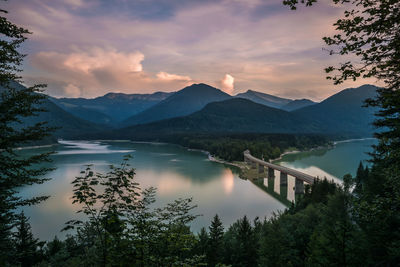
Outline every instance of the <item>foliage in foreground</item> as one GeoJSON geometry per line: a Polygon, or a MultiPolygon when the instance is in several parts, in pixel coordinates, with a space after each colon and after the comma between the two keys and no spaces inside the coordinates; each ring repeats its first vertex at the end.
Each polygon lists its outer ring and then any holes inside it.
{"type": "Polygon", "coordinates": [[[18,189],[23,186],[40,184],[48,179],[42,178],[50,169],[37,164],[49,161],[49,153],[38,154],[28,157],[22,157],[16,148],[39,141],[48,136],[52,129],[46,126],[45,121],[28,125],[22,122],[27,119],[45,110],[39,107],[46,96],[39,94],[44,85],[38,85],[27,88],[14,88],[15,81],[20,81],[19,71],[24,57],[18,50],[20,46],[26,39],[28,31],[13,24],[4,16],[6,12],[0,8],[0,132],[0,265],[4,266],[9,260],[20,257],[17,250],[13,249],[12,238],[12,229],[19,226],[21,220],[14,211],[23,206],[36,204],[46,199],[46,196],[38,196],[26,199],[18,195],[18,189]]]}
{"type": "Polygon", "coordinates": [[[373,171],[360,165],[356,177],[345,175],[343,187],[326,180],[319,180],[311,186],[307,186],[305,193],[297,202],[283,212],[274,215],[268,219],[250,221],[246,216],[238,220],[226,229],[217,214],[207,231],[204,227],[199,233],[192,233],[189,225],[198,216],[192,214],[194,207],[189,199],[180,199],[162,208],[155,208],[154,188],[141,190],[134,179],[134,169],[130,168],[126,158],[122,166],[110,166],[110,170],[107,174],[94,173],[89,166],[74,182],[74,202],[79,204],[80,212],[84,212],[88,218],[85,222],[71,221],[67,223],[67,228],[76,228],[75,232],[62,241],[56,238],[45,245],[33,237],[26,219],[22,214],[19,218],[19,226],[13,238],[18,257],[10,264],[26,266],[110,266],[305,266],[344,266],[379,265],[394,266],[399,259],[399,254],[395,244],[400,229],[387,229],[384,223],[372,220],[366,225],[359,208],[360,202],[367,192],[366,181],[373,179],[373,171]]]}

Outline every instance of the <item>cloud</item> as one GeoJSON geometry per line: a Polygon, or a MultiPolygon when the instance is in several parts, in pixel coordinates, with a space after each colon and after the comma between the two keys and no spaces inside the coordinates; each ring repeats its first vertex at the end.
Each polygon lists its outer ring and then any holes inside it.
{"type": "MultiPolygon", "coordinates": [[[[48,52],[40,52],[31,57],[31,64],[38,70],[45,72],[45,76],[40,76],[41,81],[49,84],[47,91],[50,95],[74,97],[80,96],[87,97],[92,97],[104,94],[110,91],[130,93],[147,93],[161,90],[174,91],[190,84],[192,80],[189,76],[185,76],[163,72],[158,72],[156,76],[149,72],[145,72],[142,63],[145,57],[143,53],[137,51],[129,52],[118,51],[114,48],[106,48],[92,47],[85,50],[75,50],[69,53],[61,53],[52,51],[48,52]],[[52,78],[50,79],[42,78],[47,76],[52,78]]],[[[30,82],[35,79],[29,77],[30,82]]]]}
{"type": "Polygon", "coordinates": [[[225,74],[224,78],[221,81],[221,87],[223,91],[229,94],[232,94],[234,89],[234,77],[229,74],[225,74]]]}
{"type": "MultiPolygon", "coordinates": [[[[101,48],[95,47],[86,52],[82,51],[73,53],[65,55],[59,54],[54,56],[62,58],[61,59],[64,66],[69,69],[73,71],[79,72],[83,72],[87,74],[94,72],[94,70],[111,68],[117,71],[126,72],[139,72],[143,70],[142,64],[140,63],[144,60],[144,56],[141,52],[126,53],[118,52],[114,49],[105,50],[101,48]]],[[[48,57],[52,57],[55,53],[50,53],[42,52],[37,56],[48,57]]]]}
{"type": "Polygon", "coordinates": [[[178,80],[179,81],[191,81],[192,79],[188,76],[183,76],[174,74],[170,74],[165,72],[160,72],[157,74],[157,78],[161,80],[170,81],[178,80]]]}
{"type": "Polygon", "coordinates": [[[80,7],[84,6],[84,4],[83,0],[64,0],[65,3],[74,7],[80,7]]]}
{"type": "Polygon", "coordinates": [[[309,97],[315,100],[328,96],[343,88],[360,84],[367,81],[345,84],[335,89],[331,81],[325,81],[324,66],[335,65],[339,60],[320,50],[324,45],[320,37],[334,34],[333,22],[341,15],[343,8],[339,6],[331,6],[323,1],[318,2],[313,8],[305,8],[297,12],[291,11],[280,2],[256,0],[217,0],[159,1],[155,0],[137,1],[115,0],[106,1],[96,0],[85,1],[81,0],[13,0],[6,3],[10,20],[34,32],[24,46],[28,55],[24,76],[38,83],[49,82],[49,94],[63,95],[73,91],[65,89],[71,84],[79,88],[82,96],[97,96],[110,91],[145,93],[162,90],[175,91],[192,82],[203,82],[218,87],[222,84],[221,77],[225,76],[225,90],[239,92],[249,89],[295,98],[309,97]],[[226,73],[234,73],[234,87],[227,77],[226,73]]]}

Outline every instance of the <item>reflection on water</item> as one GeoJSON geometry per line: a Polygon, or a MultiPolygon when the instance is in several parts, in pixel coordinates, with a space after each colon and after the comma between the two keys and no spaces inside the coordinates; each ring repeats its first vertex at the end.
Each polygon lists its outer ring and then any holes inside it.
{"type": "MultiPolygon", "coordinates": [[[[71,181],[91,163],[95,172],[106,172],[110,164],[120,164],[124,155],[132,154],[133,158],[130,162],[132,166],[136,168],[136,179],[143,188],[152,186],[158,189],[156,198],[158,205],[164,205],[178,198],[193,197],[194,202],[198,205],[196,212],[202,215],[192,225],[193,231],[199,231],[201,227],[208,227],[213,216],[218,213],[226,227],[231,224],[239,218],[246,215],[250,218],[269,216],[286,205],[295,200],[295,179],[288,175],[287,184],[280,185],[280,172],[274,171],[274,177],[266,178],[266,173],[261,174],[260,178],[252,182],[240,179],[235,171],[217,163],[209,161],[207,155],[198,151],[189,151],[176,145],[122,142],[79,142],[61,141],[60,145],[56,147],[57,154],[52,156],[52,166],[57,169],[47,175],[53,179],[43,184],[24,188],[20,191],[21,196],[30,197],[40,195],[51,195],[50,199],[36,206],[23,208],[30,218],[34,234],[43,239],[49,239],[57,235],[62,238],[65,234],[59,232],[63,227],[65,222],[71,219],[83,219],[84,215],[75,213],[77,208],[71,204],[72,189],[71,181]]],[[[302,153],[285,155],[279,164],[316,176],[338,178],[349,172],[354,175],[360,160],[364,160],[369,157],[364,153],[370,151],[370,146],[376,141],[372,140],[364,140],[345,143],[338,143],[335,148],[302,153]]],[[[39,149],[21,150],[21,153],[33,153],[49,151],[49,147],[39,149]]]]}
{"type": "Polygon", "coordinates": [[[222,181],[223,179],[223,184],[225,195],[228,195],[232,193],[234,185],[234,178],[235,180],[232,170],[228,169],[225,169],[223,172],[222,181]]]}
{"type": "Polygon", "coordinates": [[[97,142],[75,141],[69,141],[61,140],[60,139],[59,144],[64,145],[62,150],[57,152],[58,155],[63,155],[90,154],[113,153],[130,153],[134,151],[132,150],[112,150],[109,145],[103,144],[101,142],[97,142]]]}
{"type": "MultiPolygon", "coordinates": [[[[36,206],[23,208],[31,220],[33,231],[37,236],[43,239],[49,239],[57,235],[62,238],[66,234],[58,232],[63,228],[65,222],[71,219],[83,218],[83,214],[75,214],[77,207],[71,204],[72,190],[71,182],[88,164],[92,164],[95,172],[106,172],[110,164],[120,164],[124,155],[129,153],[134,156],[130,163],[136,170],[136,179],[143,188],[152,186],[158,189],[156,198],[158,205],[164,205],[178,198],[193,197],[193,202],[199,206],[194,212],[202,215],[192,225],[193,231],[199,231],[202,226],[208,227],[213,216],[218,213],[226,227],[239,218],[247,214],[251,220],[257,217],[271,216],[272,212],[285,208],[283,204],[269,195],[255,187],[251,182],[240,179],[236,172],[220,164],[209,161],[204,153],[196,151],[190,151],[174,145],[121,142],[76,142],[62,141],[56,148],[57,154],[52,156],[53,161],[51,164],[57,169],[47,175],[53,179],[43,184],[23,188],[20,194],[24,196],[51,195],[50,199],[36,206]]],[[[31,150],[22,150],[23,153],[34,153],[47,151],[49,147],[31,150]]]]}
{"type": "Polygon", "coordinates": [[[364,164],[368,164],[367,160],[370,158],[367,153],[372,151],[371,145],[376,144],[376,139],[363,139],[361,140],[354,140],[343,142],[336,142],[334,149],[321,149],[313,151],[284,155],[282,159],[276,162],[281,165],[298,170],[305,173],[323,178],[326,177],[337,181],[341,181],[344,175],[349,173],[355,175],[358,166],[361,160],[364,164]]]}
{"type": "MultiPolygon", "coordinates": [[[[364,162],[365,165],[369,163],[364,161],[369,158],[367,153],[372,150],[371,146],[377,142],[373,139],[365,139],[363,140],[354,140],[336,143],[336,146],[332,149],[326,149],[285,155],[281,160],[274,162],[282,165],[316,177],[326,178],[340,184],[342,180],[336,177],[343,177],[343,175],[348,173],[355,175],[356,170],[360,161],[364,162]]],[[[301,184],[296,185],[296,178],[289,175],[282,175],[278,170],[272,170],[261,172],[257,172],[257,167],[253,167],[246,171],[246,175],[254,184],[286,205],[296,201],[296,195],[305,190],[301,184]],[[298,186],[298,190],[296,194],[296,186],[298,186]],[[266,178],[270,173],[271,176],[266,178]]]]}

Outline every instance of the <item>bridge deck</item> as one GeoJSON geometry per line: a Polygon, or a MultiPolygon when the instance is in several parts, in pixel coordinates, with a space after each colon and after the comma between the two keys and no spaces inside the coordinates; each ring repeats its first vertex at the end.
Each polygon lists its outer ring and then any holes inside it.
{"type": "Polygon", "coordinates": [[[295,177],[309,184],[313,184],[316,177],[303,173],[299,171],[282,166],[270,163],[257,158],[251,155],[249,151],[245,151],[243,156],[252,161],[262,165],[287,174],[295,177]]]}

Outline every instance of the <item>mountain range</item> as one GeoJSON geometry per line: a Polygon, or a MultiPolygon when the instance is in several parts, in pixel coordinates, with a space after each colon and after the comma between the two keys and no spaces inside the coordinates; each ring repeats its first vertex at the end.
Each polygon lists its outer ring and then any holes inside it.
{"type": "Polygon", "coordinates": [[[83,98],[52,98],[50,100],[66,111],[80,118],[99,124],[104,124],[115,128],[147,123],[164,119],[188,115],[201,109],[209,103],[229,99],[234,97],[248,99],[254,102],[268,106],[285,110],[290,111],[314,104],[316,103],[308,99],[296,100],[288,99],[250,90],[246,92],[231,96],[218,89],[205,84],[194,84],[174,93],[157,92],[152,94],[135,94],[109,93],[103,96],[91,99],[83,98]]]}
{"type": "MultiPolygon", "coordinates": [[[[82,119],[75,116],[64,110],[58,106],[48,99],[44,99],[41,104],[41,107],[45,109],[48,112],[42,112],[37,115],[39,116],[33,116],[22,118],[22,123],[27,126],[32,125],[39,122],[47,121],[47,126],[56,128],[54,135],[57,138],[62,138],[69,139],[81,134],[86,134],[90,135],[106,129],[103,125],[96,124],[82,119]]],[[[25,87],[20,84],[12,81],[9,85],[17,90],[23,89],[25,87]]],[[[6,89],[0,86],[0,92],[4,92],[6,89]]]]}
{"type": "Polygon", "coordinates": [[[307,106],[315,104],[316,103],[312,101],[307,99],[299,99],[295,100],[284,98],[279,97],[251,90],[249,90],[244,93],[240,93],[235,96],[236,97],[244,98],[263,105],[288,111],[290,111],[301,108],[307,106]]]}
{"type": "Polygon", "coordinates": [[[205,84],[193,84],[173,94],[159,103],[146,110],[131,117],[122,122],[122,126],[126,126],[147,123],[164,119],[188,115],[201,109],[210,103],[228,99],[233,97],[218,89],[205,84]]]}
{"type": "Polygon", "coordinates": [[[366,85],[358,88],[346,89],[328,98],[320,103],[304,107],[290,112],[280,109],[270,107],[242,98],[232,98],[222,101],[209,103],[202,109],[187,116],[163,120],[147,124],[127,127],[115,133],[121,138],[140,140],[151,138],[155,139],[168,134],[203,133],[314,133],[338,136],[355,137],[370,136],[373,131],[372,123],[375,110],[371,108],[364,108],[363,103],[366,98],[371,98],[375,96],[377,87],[370,85],[366,85]]]}
{"type": "Polygon", "coordinates": [[[377,109],[370,107],[364,107],[364,101],[368,98],[374,98],[376,95],[376,87],[372,85],[364,85],[357,88],[351,88],[340,91],[340,92],[329,97],[320,103],[306,107],[293,111],[293,113],[311,119],[320,126],[320,132],[326,132],[336,134],[348,134],[357,133],[362,136],[366,136],[371,134],[375,130],[372,124],[377,109]]]}
{"type": "Polygon", "coordinates": [[[58,138],[69,138],[108,139],[121,138],[134,140],[157,139],[160,135],[179,133],[317,133],[357,137],[370,136],[374,130],[371,124],[374,117],[375,109],[362,107],[364,100],[375,96],[377,87],[370,85],[365,85],[358,88],[346,89],[318,103],[306,99],[294,100],[283,98],[249,90],[245,93],[231,96],[218,89],[205,84],[194,84],[174,93],[130,94],[110,93],[104,96],[92,99],[76,98],[50,98],[44,102],[45,108],[51,111],[29,121],[31,122],[45,120],[52,126],[63,127],[54,134],[58,138]]]}
{"type": "Polygon", "coordinates": [[[222,101],[209,103],[201,110],[186,116],[168,119],[146,124],[132,126],[124,128],[120,131],[114,132],[121,138],[132,138],[136,140],[144,140],[148,138],[158,139],[160,136],[187,133],[302,133],[317,132],[319,128],[312,120],[308,120],[299,115],[253,102],[247,99],[239,98],[232,98],[222,101]]]}
{"type": "Polygon", "coordinates": [[[97,123],[109,125],[116,125],[120,122],[155,105],[174,93],[158,92],[151,94],[133,94],[113,93],[109,93],[103,96],[91,99],[81,98],[50,98],[51,101],[66,111],[71,113],[86,120],[97,123]]]}

